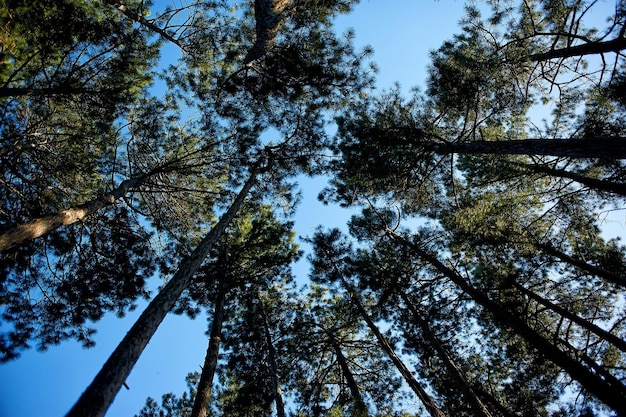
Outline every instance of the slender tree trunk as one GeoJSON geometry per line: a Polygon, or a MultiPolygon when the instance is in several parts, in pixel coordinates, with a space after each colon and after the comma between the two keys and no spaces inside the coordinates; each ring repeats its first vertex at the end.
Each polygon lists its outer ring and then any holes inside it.
{"type": "Polygon", "coordinates": [[[564,262],[581,269],[582,270],[620,286],[626,288],[626,278],[622,275],[614,273],[590,264],[582,260],[573,257],[563,252],[548,244],[536,243],[536,247],[548,254],[564,262]]]}
{"type": "Polygon", "coordinates": [[[476,302],[492,314],[494,318],[514,330],[543,355],[558,366],[591,393],[608,406],[614,409],[618,414],[626,416],[626,404],[623,400],[626,396],[626,387],[620,381],[613,377],[608,378],[604,375],[599,375],[588,368],[550,342],[544,337],[526,324],[522,318],[512,314],[500,305],[490,299],[482,292],[476,289],[459,275],[436,258],[411,241],[397,234],[391,228],[385,231],[389,237],[411,250],[424,261],[428,262],[449,279],[476,302]]]}
{"type": "Polygon", "coordinates": [[[277,360],[277,355],[270,332],[269,321],[262,302],[261,303],[260,311],[262,316],[264,328],[264,334],[268,350],[268,357],[272,381],[274,398],[277,417],[286,417],[284,404],[278,371],[277,360]]]}
{"type": "Polygon", "coordinates": [[[517,282],[513,282],[513,286],[523,294],[536,301],[542,305],[552,310],[563,317],[579,325],[585,329],[595,334],[616,347],[623,352],[626,352],[626,342],[618,337],[590,322],[555,304],[532,291],[527,289],[517,282]]]}
{"type": "Polygon", "coordinates": [[[354,417],[368,417],[368,411],[358,385],[350,368],[347,360],[343,354],[341,347],[333,334],[325,329],[324,330],[329,339],[337,357],[338,362],[349,389],[354,402],[354,417]]]}
{"type": "MultiPolygon", "coordinates": [[[[385,352],[392,361],[409,386],[420,400],[432,417],[445,417],[445,415],[438,407],[419,382],[415,379],[410,371],[397,355],[393,348],[382,334],[376,325],[371,319],[358,298],[358,296],[350,284],[342,277],[342,283],[348,291],[353,302],[359,312],[385,352]]],[[[479,415],[488,416],[488,414],[476,414],[479,415]]]]}
{"type": "Polygon", "coordinates": [[[224,313],[224,307],[226,292],[224,277],[220,283],[218,293],[215,302],[214,312],[207,351],[192,410],[191,417],[206,417],[212,391],[212,385],[217,365],[219,354],[224,313]]]}
{"type": "Polygon", "coordinates": [[[555,49],[542,53],[534,54],[529,57],[529,61],[545,61],[550,59],[576,57],[593,54],[601,54],[609,52],[617,52],[626,49],[626,38],[621,36],[610,41],[598,42],[591,42],[583,44],[560,49],[555,49]]]}
{"type": "Polygon", "coordinates": [[[589,177],[562,169],[551,168],[543,165],[527,164],[515,164],[526,170],[539,173],[544,173],[554,177],[565,178],[570,179],[578,183],[586,186],[592,189],[599,191],[611,193],[623,196],[626,196],[626,184],[622,183],[618,183],[611,181],[598,179],[589,177]]]}
{"type": "Polygon", "coordinates": [[[0,252],[4,251],[30,240],[43,236],[63,226],[69,225],[83,220],[89,215],[94,213],[105,207],[113,205],[116,201],[128,193],[130,189],[136,188],[144,181],[147,176],[140,176],[140,177],[128,179],[124,181],[116,188],[110,192],[78,206],[61,211],[57,213],[41,217],[19,225],[9,230],[0,233],[0,252]]]}
{"type": "Polygon", "coordinates": [[[599,158],[613,160],[626,159],[626,138],[618,138],[599,137],[586,139],[533,139],[490,141],[476,141],[424,144],[424,148],[438,154],[485,154],[494,155],[536,155],[577,158],[599,158]]]}
{"type": "Polygon", "coordinates": [[[460,369],[453,360],[448,351],[434,334],[426,320],[422,318],[417,309],[405,293],[399,292],[400,296],[411,312],[413,318],[420,328],[426,340],[437,353],[444,364],[449,373],[456,382],[457,386],[469,402],[475,416],[491,417],[491,414],[470,385],[460,369]]]}
{"type": "Polygon", "coordinates": [[[128,8],[125,2],[114,0],[104,0],[108,3],[119,10],[120,12],[133,21],[138,23],[151,30],[160,36],[164,39],[174,44],[183,50],[184,50],[183,44],[177,39],[172,36],[167,32],[150,21],[143,16],[136,13],[128,8]]]}
{"type": "Polygon", "coordinates": [[[116,395],[131,371],[144,349],[162,321],[192,280],[195,274],[212,248],[223,234],[226,228],[236,215],[255,182],[257,175],[261,170],[259,161],[254,166],[247,181],[244,185],[226,213],[221,217],[219,221],[200,243],[190,256],[183,260],[177,272],[150,303],[111,355],[93,381],[66,416],[71,417],[102,417],[113,401],[116,395]]]}

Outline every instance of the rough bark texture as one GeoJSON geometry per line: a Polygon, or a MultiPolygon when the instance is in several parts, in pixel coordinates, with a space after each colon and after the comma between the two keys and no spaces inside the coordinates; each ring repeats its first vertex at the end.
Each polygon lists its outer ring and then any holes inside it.
{"type": "Polygon", "coordinates": [[[188,285],[211,249],[220,238],[239,210],[253,185],[260,170],[260,165],[256,164],[247,181],[230,207],[215,226],[205,237],[191,255],[184,260],[175,274],[165,286],[150,303],[111,355],[93,381],[66,416],[70,417],[103,417],[146,346],[162,321],[175,304],[177,300],[188,285]]]}
{"type": "Polygon", "coordinates": [[[129,190],[138,186],[144,177],[124,180],[116,189],[79,206],[71,208],[21,224],[7,231],[0,233],[0,252],[6,250],[30,240],[40,237],[49,233],[60,227],[81,221],[89,215],[94,213],[103,208],[114,204],[115,201],[127,194],[129,190]]]}
{"type": "Polygon", "coordinates": [[[482,292],[476,289],[453,270],[445,265],[435,257],[422,249],[418,245],[388,229],[386,229],[387,235],[399,243],[409,248],[422,259],[428,262],[449,279],[476,302],[492,314],[495,319],[514,330],[546,358],[558,366],[573,379],[579,382],[586,390],[619,414],[626,416],[626,404],[623,400],[626,396],[626,386],[609,374],[598,372],[597,365],[588,364],[592,369],[588,368],[553,344],[540,334],[530,327],[519,317],[512,314],[500,305],[490,299],[482,292]]]}
{"type": "Polygon", "coordinates": [[[249,64],[254,61],[261,58],[270,50],[273,45],[277,35],[279,25],[283,18],[283,13],[285,9],[289,4],[289,0],[255,0],[255,26],[256,37],[254,45],[249,51],[244,60],[244,64],[249,64]]]}
{"type": "MultiPolygon", "coordinates": [[[[420,400],[432,417],[445,417],[445,415],[436,405],[432,399],[417,380],[413,376],[411,372],[397,355],[392,347],[366,312],[353,288],[344,280],[342,280],[344,285],[349,292],[352,300],[357,309],[368,326],[379,342],[384,351],[392,361],[409,386],[420,400]]],[[[488,414],[476,414],[479,415],[490,416],[488,414]]]]}
{"type": "Polygon", "coordinates": [[[469,402],[475,416],[491,417],[491,414],[470,385],[460,369],[453,360],[448,351],[437,338],[426,321],[422,317],[415,306],[409,299],[407,295],[403,293],[398,293],[412,314],[413,318],[420,328],[424,337],[429,344],[437,353],[450,375],[455,381],[459,389],[464,395],[469,402]]]}
{"type": "Polygon", "coordinates": [[[191,417],[206,417],[208,412],[208,408],[212,391],[212,386],[213,380],[217,366],[221,341],[221,337],[224,313],[224,307],[226,291],[222,282],[215,301],[214,313],[211,328],[209,342],[205,359],[192,410],[191,417]]]}

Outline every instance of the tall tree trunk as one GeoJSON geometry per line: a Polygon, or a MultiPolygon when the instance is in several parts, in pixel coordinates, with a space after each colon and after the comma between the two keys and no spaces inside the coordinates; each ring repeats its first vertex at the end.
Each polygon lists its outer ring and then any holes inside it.
{"type": "Polygon", "coordinates": [[[255,183],[257,174],[261,171],[260,161],[254,165],[249,178],[229,208],[219,221],[200,243],[190,256],[183,260],[177,272],[150,303],[111,355],[93,381],[66,416],[71,417],[102,417],[113,401],[117,393],[128,376],[144,349],[162,321],[175,304],[182,293],[189,285],[193,277],[212,248],[223,234],[226,228],[231,222],[243,204],[246,197],[255,183]]]}
{"type": "Polygon", "coordinates": [[[534,54],[529,56],[529,61],[545,61],[550,59],[576,57],[593,54],[601,54],[609,52],[617,52],[626,49],[626,38],[621,36],[609,41],[599,42],[590,42],[579,45],[559,49],[555,49],[542,53],[534,54]]]}
{"type": "Polygon", "coordinates": [[[459,389],[464,395],[469,402],[475,416],[491,417],[491,414],[482,402],[450,355],[448,351],[442,344],[431,329],[427,321],[423,319],[421,315],[406,294],[402,292],[398,293],[412,314],[413,318],[420,328],[425,339],[436,352],[451,376],[455,381],[459,389]]]}
{"type": "Polygon", "coordinates": [[[559,306],[530,290],[524,287],[519,283],[514,281],[512,284],[518,291],[546,307],[552,310],[563,317],[579,325],[585,329],[595,334],[616,347],[623,352],[626,352],[626,342],[618,337],[594,324],[559,306]]]}
{"type": "Polygon", "coordinates": [[[212,391],[212,385],[217,365],[219,354],[224,313],[224,307],[226,292],[225,278],[224,276],[219,284],[219,288],[215,302],[214,312],[207,351],[192,410],[191,417],[206,417],[212,391]]]}
{"type": "Polygon", "coordinates": [[[277,357],[270,331],[269,321],[262,302],[260,304],[260,312],[262,316],[264,328],[264,334],[268,350],[268,356],[272,381],[274,398],[277,417],[286,417],[284,404],[278,371],[277,361],[277,357]]]}
{"type": "Polygon", "coordinates": [[[283,18],[283,13],[285,9],[289,4],[289,0],[255,0],[254,5],[256,29],[255,27],[256,37],[255,42],[253,46],[249,51],[244,60],[244,64],[249,64],[256,60],[261,58],[270,50],[273,45],[277,35],[279,25],[283,18]]]}
{"type": "Polygon", "coordinates": [[[441,262],[434,256],[425,251],[421,247],[390,229],[386,229],[386,234],[395,241],[410,249],[419,257],[433,266],[441,273],[455,284],[476,302],[492,314],[495,319],[514,330],[532,346],[544,356],[558,366],[591,393],[608,406],[614,409],[618,414],[626,416],[626,404],[623,400],[626,396],[626,386],[614,377],[595,373],[549,341],[525,323],[523,319],[511,313],[500,305],[488,298],[486,294],[476,289],[461,276],[441,262]]]}
{"type": "Polygon", "coordinates": [[[324,329],[324,331],[327,335],[337,357],[337,360],[341,369],[354,402],[354,410],[353,417],[368,417],[368,410],[357,383],[346,359],[342,352],[341,347],[334,335],[328,330],[324,329]]]}
{"type": "Polygon", "coordinates": [[[599,158],[611,160],[626,159],[626,138],[602,137],[574,139],[529,139],[494,141],[475,141],[440,143],[423,143],[424,148],[438,154],[461,154],[504,155],[536,155],[578,158],[599,158]]]}
{"type": "MultiPolygon", "coordinates": [[[[397,355],[393,348],[382,334],[376,325],[371,319],[360,301],[354,289],[342,276],[342,282],[344,286],[348,291],[353,302],[359,312],[385,352],[392,361],[409,386],[420,400],[432,417],[445,417],[445,415],[438,407],[419,382],[415,379],[410,371],[397,355]]],[[[489,416],[489,414],[476,414],[478,415],[489,416]]]]}
{"type": "Polygon", "coordinates": [[[528,164],[516,163],[515,165],[523,169],[523,170],[538,173],[544,173],[554,177],[570,179],[578,183],[598,191],[611,193],[623,196],[626,196],[626,184],[613,182],[613,181],[597,179],[573,172],[562,169],[551,168],[544,165],[534,164],[528,164]]]}
{"type": "Polygon", "coordinates": [[[89,215],[94,213],[105,207],[113,205],[115,201],[127,194],[130,190],[139,186],[148,176],[145,175],[125,180],[116,188],[110,192],[78,206],[32,220],[17,226],[0,234],[0,252],[4,251],[30,240],[43,236],[63,226],[69,225],[83,220],[89,215]]]}
{"type": "Polygon", "coordinates": [[[567,263],[578,268],[622,287],[626,288],[626,278],[622,275],[614,273],[588,263],[583,260],[575,258],[561,251],[549,244],[535,243],[536,247],[565,263],[567,263]]]}

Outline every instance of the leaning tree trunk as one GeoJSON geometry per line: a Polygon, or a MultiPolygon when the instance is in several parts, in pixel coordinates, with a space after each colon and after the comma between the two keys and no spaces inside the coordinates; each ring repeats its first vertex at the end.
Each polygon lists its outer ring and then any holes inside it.
{"type": "Polygon", "coordinates": [[[418,245],[402,236],[398,235],[392,229],[386,229],[386,234],[395,241],[410,249],[419,257],[430,264],[454,283],[477,303],[492,314],[495,319],[512,329],[545,357],[557,365],[573,379],[579,382],[581,386],[619,414],[626,416],[626,404],[623,400],[626,396],[626,386],[613,376],[604,372],[599,372],[590,363],[591,370],[553,344],[531,327],[520,317],[511,313],[503,307],[489,298],[486,294],[475,288],[462,277],[434,256],[424,250],[418,245]]]}
{"type": "Polygon", "coordinates": [[[529,164],[520,164],[514,164],[526,171],[546,174],[553,177],[570,179],[591,189],[602,192],[610,193],[623,196],[626,196],[626,184],[589,177],[578,173],[569,171],[562,169],[551,168],[543,165],[529,164]]]}
{"type": "Polygon", "coordinates": [[[83,220],[88,216],[108,206],[112,205],[119,199],[128,193],[130,189],[138,187],[148,176],[141,176],[123,181],[119,186],[110,192],[78,206],[32,220],[17,226],[0,234],[0,252],[4,251],[30,240],[46,235],[63,226],[69,225],[83,220]]]}
{"type": "Polygon", "coordinates": [[[341,369],[354,402],[354,417],[368,417],[368,411],[359,387],[349,366],[347,360],[343,354],[340,344],[335,337],[330,331],[323,329],[327,335],[337,357],[337,360],[341,369]]]}
{"type": "Polygon", "coordinates": [[[198,384],[197,391],[191,413],[191,417],[207,417],[209,403],[212,391],[213,380],[217,366],[221,341],[221,337],[224,314],[224,307],[226,292],[224,277],[219,284],[219,288],[215,303],[214,312],[209,339],[209,343],[199,383],[198,384]]]}
{"type": "Polygon", "coordinates": [[[514,280],[512,286],[526,296],[560,315],[564,318],[579,325],[583,328],[595,334],[609,343],[613,345],[623,352],[626,352],[626,341],[594,324],[587,320],[556,304],[534,292],[526,288],[514,280]]]}
{"type": "Polygon", "coordinates": [[[247,181],[227,211],[191,254],[183,260],[177,272],[150,303],[111,355],[93,381],[66,416],[69,417],[102,417],[113,401],[116,395],[151,338],[166,315],[171,310],[182,293],[190,284],[194,275],[197,271],[210,251],[220,238],[239,210],[255,182],[257,174],[261,171],[259,160],[254,166],[247,181]]]}
{"type": "Polygon", "coordinates": [[[433,332],[427,322],[419,313],[414,305],[405,293],[399,292],[400,296],[412,314],[413,318],[420,328],[425,339],[435,351],[444,364],[448,372],[456,382],[457,386],[467,399],[475,415],[478,416],[491,417],[491,414],[470,385],[460,368],[455,363],[447,350],[433,332]]]}
{"type": "MultiPolygon", "coordinates": [[[[369,316],[359,299],[354,289],[342,276],[342,282],[348,291],[355,306],[366,323],[379,342],[384,351],[392,361],[409,386],[420,400],[428,411],[432,417],[445,417],[445,415],[438,407],[419,382],[414,377],[410,371],[397,355],[392,347],[369,316]]],[[[487,414],[481,414],[485,416],[491,417],[487,414]]]]}

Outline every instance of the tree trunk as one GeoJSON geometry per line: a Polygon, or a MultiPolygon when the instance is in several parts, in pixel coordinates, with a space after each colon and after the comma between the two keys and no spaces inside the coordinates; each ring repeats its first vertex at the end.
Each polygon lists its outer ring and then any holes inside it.
{"type": "Polygon", "coordinates": [[[224,277],[219,284],[219,289],[215,303],[214,312],[207,351],[192,410],[191,417],[206,417],[212,391],[212,384],[217,365],[219,354],[224,313],[224,307],[226,292],[224,277]]]}
{"type": "Polygon", "coordinates": [[[130,189],[138,187],[143,182],[147,176],[140,176],[140,177],[128,179],[124,181],[116,188],[110,192],[78,206],[61,211],[57,213],[41,217],[24,223],[4,232],[0,233],[0,252],[4,251],[30,240],[43,236],[63,226],[69,225],[83,220],[89,215],[94,213],[105,207],[112,205],[119,199],[128,193],[130,189]]]}
{"type": "Polygon", "coordinates": [[[175,274],[160,292],[156,295],[106,362],[91,384],[82,395],[66,416],[71,417],[102,417],[113,401],[117,393],[128,376],[144,349],[162,321],[186,288],[210,251],[222,235],[241,207],[245,199],[255,182],[257,174],[261,171],[260,162],[256,162],[247,181],[227,211],[191,254],[183,261],[175,274]]]}
{"type": "Polygon", "coordinates": [[[286,417],[284,404],[278,371],[277,362],[277,357],[270,331],[268,319],[262,301],[261,303],[260,311],[262,316],[264,328],[264,334],[268,350],[268,356],[272,381],[274,398],[276,409],[276,413],[277,417],[286,417]]]}
{"type": "Polygon", "coordinates": [[[353,417],[368,417],[368,411],[357,383],[338,342],[333,334],[325,329],[324,330],[329,339],[337,357],[338,362],[349,389],[354,402],[354,412],[353,417]]]}
{"type": "Polygon", "coordinates": [[[575,359],[551,343],[524,322],[522,318],[512,314],[500,305],[490,299],[483,293],[475,288],[454,271],[413,242],[397,234],[392,229],[387,229],[386,234],[391,238],[411,250],[424,261],[428,262],[449,279],[476,302],[492,314],[494,318],[515,331],[540,353],[558,366],[572,378],[580,383],[584,389],[596,396],[599,400],[615,410],[618,414],[626,416],[626,403],[621,399],[626,398],[626,387],[615,378],[606,378],[593,372],[575,359]]]}
{"type": "MultiPolygon", "coordinates": [[[[348,291],[353,302],[357,309],[368,326],[379,342],[385,352],[392,361],[409,386],[420,400],[432,417],[445,417],[445,414],[440,410],[432,399],[417,380],[413,376],[411,372],[397,355],[393,348],[382,334],[376,325],[371,319],[365,310],[352,286],[342,277],[342,282],[348,291]]],[[[488,416],[487,413],[482,415],[488,416]]]]}
{"type": "Polygon", "coordinates": [[[283,18],[283,12],[289,3],[289,0],[255,0],[255,11],[256,37],[254,45],[249,51],[244,60],[245,65],[249,64],[263,57],[272,47],[276,38],[278,31],[278,27],[283,18]]]}
{"type": "Polygon", "coordinates": [[[550,59],[576,57],[593,54],[601,54],[609,52],[618,52],[626,48],[626,38],[621,36],[610,41],[598,42],[590,42],[583,44],[560,49],[555,49],[542,53],[534,54],[529,57],[529,61],[545,61],[550,59]]]}
{"type": "Polygon", "coordinates": [[[611,160],[626,159],[626,138],[596,137],[598,138],[572,139],[533,139],[490,141],[477,141],[424,144],[424,148],[438,154],[471,154],[494,155],[536,155],[577,158],[599,158],[611,160]]]}
{"type": "Polygon", "coordinates": [[[590,322],[555,304],[532,291],[527,289],[517,282],[513,282],[513,286],[523,294],[536,301],[542,305],[552,310],[563,317],[579,325],[585,329],[595,334],[616,347],[623,352],[626,352],[626,342],[618,337],[590,322]]]}
{"type": "Polygon", "coordinates": [[[399,292],[400,296],[412,314],[413,318],[420,328],[425,339],[437,353],[444,364],[449,373],[456,382],[457,386],[469,402],[475,416],[491,417],[491,414],[474,391],[460,369],[453,360],[446,348],[440,342],[431,329],[427,321],[422,318],[417,309],[405,293],[399,292]]]}
{"type": "Polygon", "coordinates": [[[569,179],[595,190],[619,195],[626,196],[626,184],[620,183],[588,177],[577,173],[561,169],[550,168],[542,165],[524,164],[516,164],[526,170],[539,173],[544,173],[554,177],[565,178],[569,179]]]}
{"type": "Polygon", "coordinates": [[[568,255],[549,244],[536,243],[535,245],[546,253],[556,258],[565,263],[567,263],[578,268],[622,287],[626,288],[626,278],[622,275],[617,274],[610,272],[581,260],[568,255]]]}

